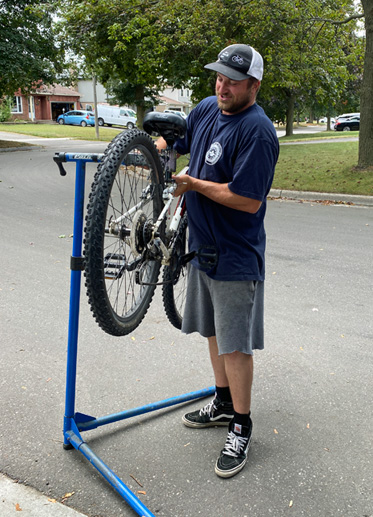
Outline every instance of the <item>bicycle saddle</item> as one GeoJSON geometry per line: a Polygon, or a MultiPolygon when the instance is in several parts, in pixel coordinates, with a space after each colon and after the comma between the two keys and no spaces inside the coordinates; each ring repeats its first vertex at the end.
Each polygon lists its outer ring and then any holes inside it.
{"type": "Polygon", "coordinates": [[[185,135],[187,125],[185,120],[179,115],[171,113],[154,112],[150,112],[144,117],[143,126],[144,130],[150,135],[154,132],[158,134],[164,138],[169,146],[173,145],[176,139],[181,138],[185,135]]]}

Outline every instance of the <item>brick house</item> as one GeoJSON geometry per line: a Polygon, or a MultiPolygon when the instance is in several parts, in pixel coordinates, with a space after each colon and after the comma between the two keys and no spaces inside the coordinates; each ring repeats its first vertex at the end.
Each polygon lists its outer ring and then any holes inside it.
{"type": "Polygon", "coordinates": [[[19,91],[15,93],[12,114],[12,120],[17,119],[31,121],[49,121],[56,120],[61,113],[74,109],[80,108],[80,93],[71,88],[58,85],[47,86],[42,84],[33,92],[26,96],[19,91]]]}

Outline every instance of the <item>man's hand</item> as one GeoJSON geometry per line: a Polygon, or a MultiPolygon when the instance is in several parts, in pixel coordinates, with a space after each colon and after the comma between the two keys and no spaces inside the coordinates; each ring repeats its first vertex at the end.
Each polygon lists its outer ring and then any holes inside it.
{"type": "Polygon", "coordinates": [[[189,190],[192,190],[192,183],[194,178],[191,177],[186,174],[184,174],[180,176],[172,176],[172,178],[175,182],[177,185],[177,187],[174,193],[174,196],[177,197],[182,195],[189,190]]]}
{"type": "Polygon", "coordinates": [[[255,199],[249,198],[235,194],[228,188],[228,183],[222,184],[195,178],[185,174],[180,176],[174,176],[172,177],[178,185],[173,195],[177,197],[188,191],[192,190],[199,193],[220,204],[238,210],[254,214],[258,211],[261,205],[260,201],[255,199]]]}

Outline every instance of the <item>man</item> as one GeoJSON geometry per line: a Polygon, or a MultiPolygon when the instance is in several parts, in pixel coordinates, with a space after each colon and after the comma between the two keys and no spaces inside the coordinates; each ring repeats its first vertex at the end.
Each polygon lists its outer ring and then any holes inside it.
{"type": "MultiPolygon", "coordinates": [[[[189,249],[196,251],[206,249],[216,251],[217,263],[209,266],[195,258],[189,268],[187,297],[182,329],[184,333],[198,332],[208,339],[210,356],[215,378],[216,390],[215,398],[203,408],[182,416],[185,426],[197,428],[229,424],[227,440],[216,463],[215,471],[218,476],[226,478],[237,474],[245,465],[252,435],[251,406],[251,389],[253,377],[253,349],[263,349],[263,321],[265,233],[263,224],[266,208],[266,198],[271,186],[279,151],[278,141],[273,125],[255,101],[263,76],[263,61],[261,55],[249,45],[233,44],[219,52],[218,61],[204,67],[217,72],[216,96],[205,99],[196,106],[187,119],[187,131],[185,138],[177,140],[175,147],[179,154],[190,153],[189,176],[174,177],[177,184],[176,197],[186,192],[189,232],[189,249]]],[[[158,148],[166,144],[159,141],[158,148]]]]}

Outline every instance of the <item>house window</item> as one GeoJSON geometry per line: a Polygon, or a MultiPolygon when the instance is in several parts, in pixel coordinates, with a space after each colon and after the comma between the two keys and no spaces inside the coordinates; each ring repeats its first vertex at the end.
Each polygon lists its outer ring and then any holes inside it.
{"type": "Polygon", "coordinates": [[[14,96],[13,99],[12,113],[23,113],[22,106],[22,98],[19,96],[14,96]]]}

